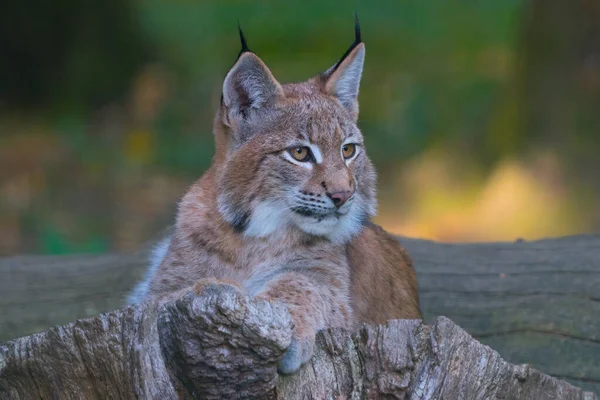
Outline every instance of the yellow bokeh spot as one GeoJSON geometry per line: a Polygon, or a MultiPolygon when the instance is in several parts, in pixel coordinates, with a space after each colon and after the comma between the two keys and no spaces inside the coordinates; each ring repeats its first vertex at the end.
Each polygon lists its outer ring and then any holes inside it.
{"type": "Polygon", "coordinates": [[[533,239],[577,233],[582,229],[577,209],[557,179],[543,178],[549,174],[542,162],[522,163],[508,158],[498,163],[491,174],[480,179],[469,177],[467,172],[462,176],[452,169],[452,161],[430,152],[408,166],[402,175],[398,184],[404,192],[382,199],[381,213],[375,220],[389,231],[398,234],[444,241],[489,241],[512,240],[518,238],[533,239]]]}
{"type": "Polygon", "coordinates": [[[131,162],[141,164],[149,162],[151,160],[153,153],[153,141],[151,132],[146,130],[134,130],[127,133],[125,144],[125,157],[131,162]]]}

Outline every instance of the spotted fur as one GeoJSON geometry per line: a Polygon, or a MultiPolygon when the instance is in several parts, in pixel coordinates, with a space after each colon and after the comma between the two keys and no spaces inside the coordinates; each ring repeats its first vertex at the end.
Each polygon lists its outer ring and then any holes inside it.
{"type": "Polygon", "coordinates": [[[302,83],[281,85],[255,53],[243,51],[225,79],[221,104],[214,121],[216,153],[210,168],[189,190],[180,202],[174,232],[165,251],[160,252],[160,266],[151,271],[149,282],[133,301],[150,300],[166,303],[194,285],[200,292],[206,279],[228,282],[249,295],[285,302],[295,322],[293,342],[278,366],[282,373],[293,373],[312,356],[316,331],[329,327],[353,328],[359,323],[380,323],[393,318],[420,318],[416,278],[410,259],[397,241],[369,221],[376,211],[375,172],[366,152],[363,136],[357,125],[359,84],[364,62],[365,45],[358,41],[339,62],[325,72],[302,83]],[[312,155],[308,161],[297,161],[288,150],[306,146],[312,155]],[[356,144],[356,152],[344,159],[342,145],[356,144]]]}

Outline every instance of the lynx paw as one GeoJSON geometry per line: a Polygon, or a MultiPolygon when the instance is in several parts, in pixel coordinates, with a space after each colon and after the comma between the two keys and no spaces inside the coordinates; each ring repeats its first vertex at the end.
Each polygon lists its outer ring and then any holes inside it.
{"type": "Polygon", "coordinates": [[[314,338],[305,338],[303,339],[293,338],[290,345],[279,362],[278,367],[279,374],[291,374],[297,372],[303,364],[305,364],[312,356],[314,349],[314,338]]]}
{"type": "Polygon", "coordinates": [[[194,294],[198,295],[210,292],[212,290],[217,290],[217,291],[230,289],[232,288],[236,291],[240,291],[242,290],[239,284],[233,280],[223,279],[211,278],[204,278],[197,281],[193,286],[194,294]]]}

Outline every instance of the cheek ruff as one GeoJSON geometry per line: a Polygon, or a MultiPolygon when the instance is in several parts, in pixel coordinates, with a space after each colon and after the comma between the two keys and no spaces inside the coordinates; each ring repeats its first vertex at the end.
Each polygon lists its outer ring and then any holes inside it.
{"type": "Polygon", "coordinates": [[[252,212],[246,229],[244,233],[246,236],[257,237],[266,237],[287,226],[290,213],[289,207],[285,203],[284,201],[276,200],[271,201],[263,201],[256,206],[252,212]]]}

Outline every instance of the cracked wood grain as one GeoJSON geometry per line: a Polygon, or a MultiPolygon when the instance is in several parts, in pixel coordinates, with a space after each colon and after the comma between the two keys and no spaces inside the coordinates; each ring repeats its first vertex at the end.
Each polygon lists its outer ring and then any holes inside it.
{"type": "Polygon", "coordinates": [[[44,332],[10,341],[0,346],[0,399],[218,399],[222,398],[279,399],[486,399],[494,398],[529,399],[594,400],[596,395],[544,374],[527,365],[513,365],[503,360],[497,352],[473,339],[470,335],[447,318],[439,317],[431,326],[417,320],[396,320],[380,326],[364,326],[354,332],[332,328],[319,333],[314,358],[295,375],[278,377],[276,363],[290,342],[293,322],[283,305],[247,297],[228,285],[212,285],[199,295],[191,292],[159,309],[150,304],[134,306],[49,329],[44,332]]]}

